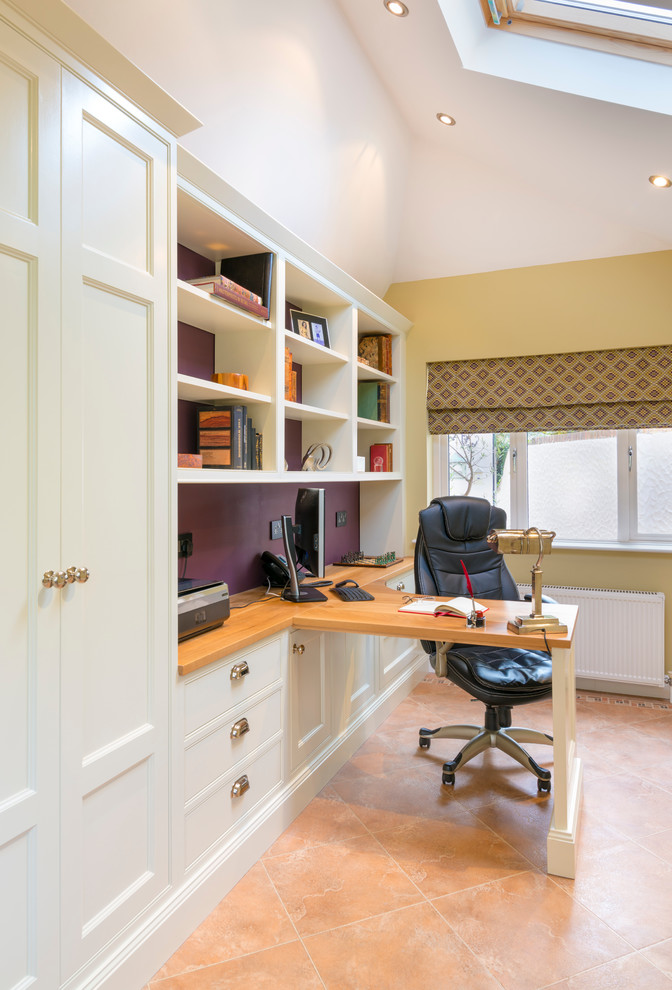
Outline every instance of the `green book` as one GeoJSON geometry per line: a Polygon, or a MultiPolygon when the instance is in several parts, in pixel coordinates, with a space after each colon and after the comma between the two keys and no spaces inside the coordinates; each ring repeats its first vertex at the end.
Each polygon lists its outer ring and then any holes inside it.
{"type": "Polygon", "coordinates": [[[374,382],[358,382],[358,417],[374,420],[378,420],[378,383],[374,382]]]}

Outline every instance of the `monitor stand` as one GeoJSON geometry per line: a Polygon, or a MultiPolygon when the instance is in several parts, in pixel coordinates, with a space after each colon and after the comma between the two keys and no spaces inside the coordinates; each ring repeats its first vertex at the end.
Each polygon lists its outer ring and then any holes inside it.
{"type": "Polygon", "coordinates": [[[281,595],[282,599],[296,603],[322,601],[328,601],[327,596],[316,588],[309,586],[303,586],[299,585],[298,593],[292,592],[291,587],[287,587],[281,595]]]}
{"type": "Polygon", "coordinates": [[[287,515],[282,515],[281,524],[285,554],[290,578],[289,585],[282,593],[281,599],[295,603],[326,601],[327,597],[315,587],[310,586],[301,586],[299,582],[296,564],[296,554],[294,542],[291,517],[287,515]]]}

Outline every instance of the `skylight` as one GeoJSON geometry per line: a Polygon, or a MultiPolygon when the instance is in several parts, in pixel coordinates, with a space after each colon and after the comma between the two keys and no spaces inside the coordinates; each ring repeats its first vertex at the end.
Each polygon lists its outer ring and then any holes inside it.
{"type": "Polygon", "coordinates": [[[649,0],[645,3],[633,3],[622,0],[481,0],[488,24],[500,30],[530,35],[574,45],[672,65],[672,0],[649,0]]]}

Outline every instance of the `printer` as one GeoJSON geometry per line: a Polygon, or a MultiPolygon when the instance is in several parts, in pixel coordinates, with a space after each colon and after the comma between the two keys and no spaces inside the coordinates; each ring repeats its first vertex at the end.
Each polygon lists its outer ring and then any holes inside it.
{"type": "Polygon", "coordinates": [[[230,616],[230,609],[228,585],[222,581],[213,581],[190,578],[178,578],[178,642],[220,626],[230,616]]]}

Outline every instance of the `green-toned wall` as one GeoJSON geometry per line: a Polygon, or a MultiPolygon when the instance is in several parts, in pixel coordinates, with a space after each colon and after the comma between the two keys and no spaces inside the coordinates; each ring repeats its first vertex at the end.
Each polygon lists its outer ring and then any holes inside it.
{"type": "MultiPolygon", "coordinates": [[[[428,502],[425,393],[427,361],[607,348],[672,342],[672,251],[653,253],[393,284],[385,296],[386,301],[414,323],[407,344],[407,401],[406,432],[407,530],[410,540],[417,531],[417,513],[428,502]]],[[[672,665],[672,555],[613,551],[557,550],[544,561],[544,580],[549,584],[659,591],[666,593],[666,670],[672,665]]],[[[518,581],[528,579],[530,559],[508,560],[518,581]]]]}

